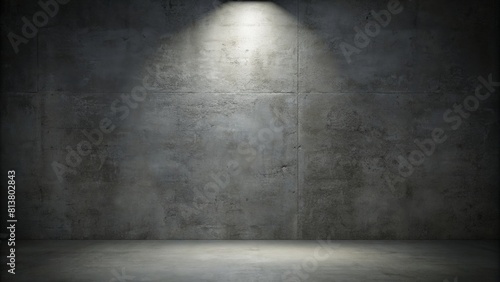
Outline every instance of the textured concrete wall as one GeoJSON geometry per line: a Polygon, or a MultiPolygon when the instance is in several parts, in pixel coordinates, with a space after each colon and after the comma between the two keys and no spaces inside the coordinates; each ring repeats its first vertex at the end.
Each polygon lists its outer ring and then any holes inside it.
{"type": "MultiPolygon", "coordinates": [[[[498,237],[498,101],[495,81],[499,80],[497,4],[492,1],[332,1],[322,0],[217,2],[197,0],[99,1],[59,1],[57,10],[52,5],[47,21],[37,17],[39,27],[25,27],[42,8],[39,4],[2,0],[2,70],[1,91],[2,173],[16,169],[18,238],[33,239],[314,239],[318,238],[357,239],[492,239],[498,237]]],[[[2,225],[5,221],[6,201],[2,199],[2,225]]]]}

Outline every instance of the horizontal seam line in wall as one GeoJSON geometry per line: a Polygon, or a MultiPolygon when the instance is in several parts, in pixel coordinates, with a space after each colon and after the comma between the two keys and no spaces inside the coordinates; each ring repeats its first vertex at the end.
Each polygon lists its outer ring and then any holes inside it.
{"type": "Polygon", "coordinates": [[[41,92],[22,91],[0,91],[0,94],[36,94],[41,92]]]}
{"type": "MultiPolygon", "coordinates": [[[[440,95],[448,93],[438,93],[426,91],[419,91],[397,92],[386,91],[382,92],[147,92],[150,94],[178,95],[185,94],[229,94],[233,95],[252,94],[295,94],[302,95],[307,94],[316,95],[329,94],[327,95],[348,94],[380,94],[389,95],[406,94],[404,95],[413,94],[433,94],[440,95]]],[[[14,95],[35,94],[76,94],[74,95],[83,94],[130,94],[130,92],[87,92],[83,91],[79,92],[65,91],[40,91],[36,92],[18,91],[1,91],[0,94],[14,95]]],[[[458,95],[464,95],[463,94],[455,94],[458,95]]]]}
{"type": "Polygon", "coordinates": [[[365,92],[359,91],[361,92],[300,92],[297,94],[310,94],[314,95],[329,94],[333,95],[336,94],[384,94],[388,95],[403,94],[450,94],[448,93],[436,93],[428,91],[417,91],[397,92],[386,91],[380,92],[365,92]]]}
{"type": "MultiPolygon", "coordinates": [[[[159,92],[153,91],[155,92],[147,92],[150,94],[166,94],[164,95],[173,94],[234,94],[289,94],[297,94],[297,92],[159,92]]],[[[89,92],[81,91],[77,92],[69,91],[41,91],[37,92],[4,92],[7,93],[12,93],[12,94],[16,93],[37,94],[35,93],[44,94],[99,94],[130,94],[130,92],[89,92]]]]}

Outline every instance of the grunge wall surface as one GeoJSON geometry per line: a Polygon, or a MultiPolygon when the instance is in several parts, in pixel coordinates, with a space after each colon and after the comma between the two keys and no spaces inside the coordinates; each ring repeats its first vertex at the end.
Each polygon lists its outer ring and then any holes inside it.
{"type": "MultiPolygon", "coordinates": [[[[497,4],[491,1],[336,1],[318,0],[227,2],[193,0],[101,1],[2,1],[1,90],[1,173],[16,170],[16,192],[17,238],[24,239],[490,239],[498,238],[498,72],[497,4]]],[[[2,200],[2,224],[6,223],[6,201],[2,200]]]]}

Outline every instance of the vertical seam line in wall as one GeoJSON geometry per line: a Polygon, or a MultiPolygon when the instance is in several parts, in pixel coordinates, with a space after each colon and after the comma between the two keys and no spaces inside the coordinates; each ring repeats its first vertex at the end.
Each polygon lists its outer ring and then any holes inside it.
{"type": "MultiPolygon", "coordinates": [[[[43,107],[42,102],[44,98],[39,93],[39,72],[40,74],[39,67],[39,39],[40,29],[36,36],[36,65],[35,69],[36,73],[35,90],[35,97],[33,98],[38,108],[35,112],[36,127],[35,128],[38,140],[39,140],[38,145],[38,152],[35,150],[35,154],[39,153],[38,157],[42,158],[41,157],[43,145],[42,126],[42,113],[43,115],[42,109],[43,107]]],[[[38,171],[42,171],[43,167],[42,162],[39,162],[38,168],[37,166],[38,171]]],[[[38,190],[40,191],[40,186],[37,181],[38,190]]],[[[40,200],[42,203],[42,196],[40,200]]]]}
{"type": "Polygon", "coordinates": [[[36,36],[36,67],[35,71],[36,71],[35,92],[38,93],[39,89],[39,36],[40,32],[38,32],[36,36]]]}
{"type": "Polygon", "coordinates": [[[296,14],[297,12],[296,19],[297,17],[296,25],[297,29],[296,40],[296,50],[297,54],[296,69],[296,163],[296,194],[295,192],[296,200],[296,230],[295,239],[299,239],[300,230],[299,225],[300,210],[299,199],[299,192],[300,188],[299,177],[299,70],[300,72],[299,63],[299,58],[300,54],[299,47],[299,39],[300,31],[299,33],[300,25],[300,2],[301,1],[297,0],[296,5],[296,14]]]}

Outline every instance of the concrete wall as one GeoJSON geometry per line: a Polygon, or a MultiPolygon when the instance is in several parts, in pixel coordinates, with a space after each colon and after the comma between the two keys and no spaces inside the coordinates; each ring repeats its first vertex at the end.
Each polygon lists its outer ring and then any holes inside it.
{"type": "MultiPolygon", "coordinates": [[[[492,239],[498,237],[498,101],[496,87],[483,81],[498,80],[498,38],[497,5],[492,1],[401,1],[338,1],[316,0],[237,2],[161,0],[135,1],[61,1],[45,23],[42,15],[37,18],[39,27],[23,28],[42,8],[36,3],[2,0],[2,67],[1,94],[2,172],[16,169],[17,237],[25,239],[318,239],[492,239]],[[372,10],[384,14],[380,27],[372,10]],[[359,34],[368,23],[371,37],[359,34]],[[475,89],[482,85],[475,99],[475,89]]],[[[2,224],[6,223],[6,201],[2,199],[2,224]]]]}

